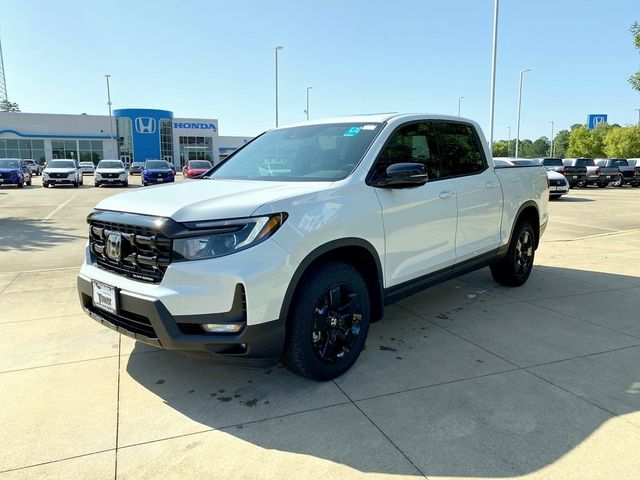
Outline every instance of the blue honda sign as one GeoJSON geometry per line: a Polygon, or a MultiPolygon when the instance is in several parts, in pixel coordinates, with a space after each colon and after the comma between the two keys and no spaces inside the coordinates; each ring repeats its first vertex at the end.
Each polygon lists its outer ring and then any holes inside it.
{"type": "MultiPolygon", "coordinates": [[[[163,158],[161,147],[161,131],[168,132],[170,136],[171,128],[173,121],[173,113],[169,111],[150,109],[119,109],[114,111],[114,116],[119,121],[118,135],[121,137],[132,135],[128,139],[123,138],[125,144],[130,142],[132,146],[133,154],[132,160],[139,161],[144,161],[148,159],[159,159],[163,158]],[[126,122],[131,127],[124,127],[124,125],[119,125],[122,121],[126,122]]],[[[172,149],[172,138],[164,143],[172,149]]],[[[172,152],[165,152],[165,156],[172,155],[172,152]]]]}
{"type": "Polygon", "coordinates": [[[174,128],[179,129],[209,129],[217,131],[216,125],[213,123],[191,122],[174,122],[174,128]]]}
{"type": "Polygon", "coordinates": [[[595,128],[598,124],[603,122],[607,122],[607,114],[589,114],[588,116],[587,125],[589,130],[591,130],[595,128]]]}

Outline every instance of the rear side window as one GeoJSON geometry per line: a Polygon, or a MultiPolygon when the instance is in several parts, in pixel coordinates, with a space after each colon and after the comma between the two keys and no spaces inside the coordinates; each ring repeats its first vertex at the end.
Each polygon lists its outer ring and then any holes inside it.
{"type": "Polygon", "coordinates": [[[624,159],[614,159],[612,160],[611,161],[611,165],[619,167],[620,166],[628,166],[628,164],[626,160],[624,159]]]}
{"type": "Polygon", "coordinates": [[[478,173],[486,169],[486,162],[484,158],[478,138],[474,129],[471,125],[462,123],[451,123],[443,122],[438,124],[438,130],[442,152],[447,161],[451,176],[467,175],[478,173]]]}
{"type": "Polygon", "coordinates": [[[593,166],[595,165],[594,160],[590,159],[579,159],[577,160],[576,161],[576,166],[593,166]]]}
{"type": "Polygon", "coordinates": [[[439,152],[434,124],[429,122],[408,124],[394,132],[379,155],[375,168],[375,178],[383,177],[388,166],[398,163],[420,163],[424,165],[430,180],[446,176],[439,152]]]}
{"type": "Polygon", "coordinates": [[[550,159],[544,159],[542,163],[545,166],[562,166],[564,165],[561,159],[552,159],[548,158],[550,159]]]}

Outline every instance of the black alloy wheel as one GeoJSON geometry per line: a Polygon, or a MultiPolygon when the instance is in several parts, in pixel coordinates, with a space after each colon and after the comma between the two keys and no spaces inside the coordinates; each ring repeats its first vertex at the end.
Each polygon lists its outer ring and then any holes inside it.
{"type": "Polygon", "coordinates": [[[349,285],[345,283],[339,283],[326,290],[320,297],[315,308],[313,325],[311,331],[311,339],[315,354],[324,362],[330,364],[338,363],[344,356],[352,351],[360,333],[362,318],[362,308],[356,291],[349,285]]]}
{"type": "Polygon", "coordinates": [[[362,351],[368,334],[371,312],[370,297],[367,285],[360,272],[354,266],[338,261],[327,261],[313,267],[304,274],[297,287],[287,320],[285,344],[282,356],[283,365],[295,373],[314,380],[330,380],[342,374],[353,365],[362,351]]]}
{"type": "Polygon", "coordinates": [[[535,233],[530,223],[526,221],[522,221],[515,228],[513,234],[507,253],[504,257],[490,266],[491,272],[494,279],[497,283],[507,286],[521,286],[526,282],[532,272],[535,254],[535,233]]]}

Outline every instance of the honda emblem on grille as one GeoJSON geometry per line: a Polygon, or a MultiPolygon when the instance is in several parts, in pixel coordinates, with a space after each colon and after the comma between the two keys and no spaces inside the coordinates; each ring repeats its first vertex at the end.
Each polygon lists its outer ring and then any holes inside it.
{"type": "Polygon", "coordinates": [[[122,238],[120,233],[110,233],[107,238],[106,246],[105,251],[106,256],[115,261],[119,261],[121,257],[121,242],[122,238]]]}

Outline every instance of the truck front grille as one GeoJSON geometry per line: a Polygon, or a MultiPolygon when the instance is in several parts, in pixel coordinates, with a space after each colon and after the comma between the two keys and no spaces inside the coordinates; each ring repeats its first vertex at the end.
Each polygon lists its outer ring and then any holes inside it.
{"type": "Polygon", "coordinates": [[[549,181],[550,186],[563,186],[566,184],[564,180],[554,179],[553,179],[549,181]]]}
{"type": "Polygon", "coordinates": [[[167,268],[171,263],[172,241],[160,232],[147,227],[121,224],[91,219],[90,224],[90,250],[95,255],[97,266],[124,276],[147,282],[156,283],[161,281],[167,268]]]}
{"type": "Polygon", "coordinates": [[[50,178],[67,178],[68,176],[68,174],[64,173],[53,172],[49,174],[50,178]]]}

